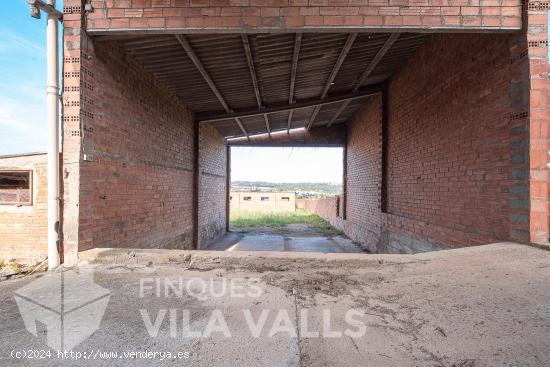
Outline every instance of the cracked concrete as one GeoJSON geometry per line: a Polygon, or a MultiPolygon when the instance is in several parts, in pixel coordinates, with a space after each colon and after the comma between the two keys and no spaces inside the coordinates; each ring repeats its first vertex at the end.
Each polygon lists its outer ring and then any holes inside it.
{"type": "MultiPolygon", "coordinates": [[[[98,330],[74,350],[155,350],[190,351],[190,357],[184,361],[135,359],[131,360],[90,361],[42,360],[41,365],[168,365],[183,364],[197,366],[463,366],[545,366],[550,357],[550,252],[518,244],[502,243],[476,247],[409,255],[330,254],[267,252],[262,253],[201,251],[96,249],[82,253],[80,267],[66,271],[65,276],[76,276],[77,272],[93,271],[95,282],[111,292],[108,306],[98,330]],[[198,278],[219,285],[226,281],[240,281],[245,291],[259,287],[262,293],[257,296],[238,297],[228,294],[197,299],[186,293],[175,298],[173,289],[158,296],[154,287],[139,298],[140,279],[185,280],[198,278]],[[220,310],[231,332],[231,338],[215,331],[210,337],[185,337],[180,329],[172,335],[168,315],[155,338],[149,335],[139,310],[145,309],[154,317],[160,309],[189,310],[192,330],[204,330],[214,310],[220,310]],[[357,310],[366,328],[364,336],[330,335],[350,328],[345,315],[350,310],[357,310]],[[287,314],[297,337],[285,332],[268,335],[280,311],[287,314]],[[260,320],[262,313],[267,313],[265,326],[256,338],[247,324],[244,310],[249,310],[254,320],[260,320]],[[328,329],[325,315],[328,311],[330,315],[328,329]],[[311,336],[318,331],[323,337],[311,336]]],[[[0,342],[0,365],[27,365],[9,358],[12,348],[44,348],[43,342],[26,331],[13,298],[14,292],[37,277],[0,282],[1,321],[0,342]]]]}

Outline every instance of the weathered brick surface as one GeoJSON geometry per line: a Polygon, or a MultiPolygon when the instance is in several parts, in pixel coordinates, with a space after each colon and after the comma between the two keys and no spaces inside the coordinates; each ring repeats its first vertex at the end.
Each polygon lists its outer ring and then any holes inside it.
{"type": "Polygon", "coordinates": [[[434,37],[433,41],[420,50],[403,71],[392,80],[389,93],[388,160],[387,210],[389,225],[406,228],[408,224],[398,218],[406,218],[425,223],[429,226],[449,229],[441,234],[430,229],[424,236],[432,236],[434,241],[448,246],[469,245],[505,239],[509,238],[509,213],[515,212],[508,200],[510,163],[518,161],[526,167],[528,158],[524,155],[511,155],[509,126],[511,104],[510,63],[508,35],[448,35],[434,37]]]}
{"type": "Polygon", "coordinates": [[[198,234],[199,248],[203,247],[210,241],[225,233],[226,225],[226,169],[227,165],[226,146],[223,138],[218,131],[208,124],[201,124],[200,129],[199,154],[199,194],[198,201],[199,207],[198,214],[199,232],[198,234]]]}
{"type": "MultiPolygon", "coordinates": [[[[460,246],[501,239],[548,242],[549,179],[547,166],[550,141],[547,18],[548,2],[526,2],[524,31],[502,35],[439,35],[421,51],[394,80],[390,89],[390,120],[388,142],[387,213],[382,213],[382,180],[381,137],[380,99],[372,98],[349,125],[347,221],[343,224],[350,236],[366,244],[381,244],[394,234],[399,241],[407,237],[447,246],[460,246]]],[[[154,31],[263,31],[347,29],[417,29],[432,26],[434,30],[520,28],[520,4],[518,0],[499,2],[458,2],[429,0],[423,4],[346,1],[335,4],[330,1],[197,1],[115,0],[91,1],[95,11],[83,17],[81,0],[66,0],[64,23],[64,174],[63,243],[67,257],[74,260],[77,250],[105,244],[168,246],[188,246],[192,200],[193,156],[175,152],[193,150],[191,117],[184,107],[146,73],[111,46],[98,46],[81,30],[86,26],[89,31],[132,29],[154,31]]],[[[221,225],[221,170],[208,168],[209,175],[200,175],[199,182],[217,193],[215,203],[198,199],[203,208],[211,206],[212,212],[203,209],[200,223],[216,230],[199,233],[199,240],[209,238],[221,225]]],[[[218,138],[206,131],[200,135],[221,154],[222,146],[218,138]]],[[[206,153],[200,162],[221,162],[223,155],[206,153]]]]}
{"type": "Polygon", "coordinates": [[[405,0],[270,0],[263,1],[243,0],[170,0],[134,0],[130,1],[102,0],[92,0],[94,11],[87,15],[88,23],[87,29],[93,31],[124,29],[171,30],[179,29],[194,30],[248,30],[295,29],[311,27],[318,28],[360,28],[380,30],[389,28],[416,29],[521,29],[521,0],[427,0],[423,1],[405,0]]]}
{"type": "Polygon", "coordinates": [[[114,45],[106,43],[96,45],[87,68],[94,75],[89,79],[93,90],[85,95],[93,100],[93,105],[85,106],[87,114],[82,114],[84,121],[83,153],[91,156],[91,161],[83,161],[80,168],[81,190],[80,204],[81,208],[81,245],[93,247],[119,247],[192,248],[193,146],[192,116],[187,108],[166,90],[155,84],[153,77],[128,57],[114,45]]]}
{"type": "Polygon", "coordinates": [[[529,66],[529,80],[523,84],[523,93],[529,95],[528,101],[524,99],[524,110],[529,110],[529,137],[530,175],[530,235],[531,241],[539,243],[549,243],[550,229],[550,171],[547,165],[550,161],[550,69],[548,29],[549,22],[548,17],[550,12],[548,1],[528,1],[526,11],[527,15],[526,40],[522,38],[523,42],[514,45],[514,50],[524,52],[527,47],[527,57],[522,57],[520,61],[529,66]]]}
{"type": "Polygon", "coordinates": [[[382,156],[382,142],[381,138],[382,130],[382,97],[378,95],[370,98],[354,117],[348,125],[347,162],[346,220],[344,224],[344,230],[351,238],[365,246],[370,251],[376,251],[376,245],[379,241],[382,222],[380,188],[381,190],[382,156]]]}
{"type": "Polygon", "coordinates": [[[25,263],[33,263],[44,260],[47,256],[47,157],[45,153],[40,155],[24,156],[5,158],[0,158],[0,169],[7,169],[28,170],[32,171],[33,180],[32,185],[32,205],[17,206],[13,205],[0,205],[0,259],[6,260],[13,259],[25,263]]]}
{"type": "Polygon", "coordinates": [[[185,105],[166,89],[155,81],[153,77],[112,42],[96,43],[80,31],[81,19],[75,14],[66,14],[65,42],[66,52],[65,62],[64,119],[64,167],[65,173],[64,237],[65,255],[73,262],[77,252],[95,247],[178,248],[193,248],[194,217],[193,200],[195,194],[193,181],[196,173],[199,181],[198,234],[199,244],[217,236],[225,231],[225,147],[223,139],[211,126],[203,125],[199,132],[199,150],[194,149],[194,132],[192,115],[185,105]],[[195,154],[199,154],[197,173],[194,168],[195,154]]]}
{"type": "Polygon", "coordinates": [[[355,117],[348,127],[348,177],[347,220],[344,227],[349,235],[372,250],[384,251],[395,234],[443,247],[465,246],[510,239],[529,241],[524,235],[528,224],[528,214],[523,202],[517,201],[509,194],[519,184],[512,178],[519,166],[526,170],[528,166],[528,155],[512,151],[516,145],[511,127],[512,91],[511,78],[513,67],[510,63],[509,35],[435,35],[392,81],[389,88],[389,109],[387,133],[387,177],[385,189],[387,193],[386,212],[382,212],[382,98],[372,98],[355,117]]]}
{"type": "MultiPolygon", "coordinates": [[[[73,200],[69,197],[64,206],[69,207],[66,217],[71,222],[70,206],[76,205],[78,209],[76,244],[66,242],[64,246],[77,245],[79,251],[94,247],[124,247],[191,248],[193,244],[193,139],[192,116],[185,106],[161,86],[157,85],[152,76],[135,63],[113,44],[94,45],[92,41],[84,36],[79,74],[65,74],[66,86],[77,86],[78,94],[72,96],[69,89],[64,96],[66,102],[77,100],[78,108],[66,109],[64,117],[66,138],[64,148],[66,169],[71,170],[66,180],[66,186],[70,186],[70,175],[77,175],[79,180],[78,187],[68,189],[78,191],[73,200]],[[71,165],[68,161],[71,156],[79,162],[71,165]],[[73,120],[80,124],[72,124],[73,120]]],[[[67,230],[75,230],[69,226],[67,230]]]]}

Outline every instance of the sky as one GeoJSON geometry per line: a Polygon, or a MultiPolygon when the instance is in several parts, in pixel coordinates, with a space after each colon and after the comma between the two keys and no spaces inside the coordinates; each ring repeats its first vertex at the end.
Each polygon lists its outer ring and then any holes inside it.
{"type": "MultiPolygon", "coordinates": [[[[40,20],[32,18],[26,0],[1,0],[3,5],[0,14],[0,155],[29,152],[46,152],[47,145],[46,94],[45,90],[46,78],[46,44],[45,13],[40,20]]],[[[58,1],[57,8],[61,9],[62,1],[58,1]]]]}
{"type": "Polygon", "coordinates": [[[342,148],[289,148],[241,147],[232,147],[231,154],[231,181],[264,181],[278,183],[294,183],[298,182],[331,183],[342,184],[342,174],[343,152],[342,148]]]}
{"type": "MultiPolygon", "coordinates": [[[[40,21],[31,17],[26,0],[1,0],[3,5],[0,14],[0,155],[30,152],[45,152],[47,148],[46,96],[45,92],[46,76],[46,46],[45,13],[40,21]]],[[[232,149],[232,180],[283,182],[319,182],[342,183],[342,150],[335,148],[258,148],[241,147],[232,149]]],[[[62,0],[57,0],[57,8],[62,9],[62,0]]]]}

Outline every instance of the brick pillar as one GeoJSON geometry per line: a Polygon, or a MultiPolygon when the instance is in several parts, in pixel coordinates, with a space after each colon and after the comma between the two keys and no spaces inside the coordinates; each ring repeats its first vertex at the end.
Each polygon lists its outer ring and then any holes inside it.
{"type": "Polygon", "coordinates": [[[526,38],[529,70],[529,137],[530,145],[529,149],[530,165],[530,241],[537,243],[549,243],[549,229],[550,225],[549,218],[550,173],[548,165],[550,157],[550,64],[548,39],[549,31],[549,20],[550,10],[548,1],[534,1],[530,0],[527,4],[526,38]]]}
{"type": "Polygon", "coordinates": [[[64,0],[63,43],[64,52],[63,63],[63,114],[62,118],[63,126],[62,132],[63,136],[62,170],[63,188],[63,216],[62,220],[63,230],[62,242],[63,246],[62,261],[67,265],[74,264],[77,260],[79,237],[80,205],[79,201],[80,185],[81,139],[82,135],[80,118],[81,114],[81,71],[82,57],[81,42],[83,23],[82,4],[81,0],[64,0]]]}
{"type": "Polygon", "coordinates": [[[546,243],[549,238],[549,185],[550,177],[548,169],[550,142],[550,90],[548,48],[548,2],[528,1],[524,10],[524,26],[522,32],[510,37],[511,64],[514,76],[511,81],[512,101],[510,116],[510,154],[511,166],[509,174],[509,185],[510,199],[508,204],[510,227],[510,240],[521,242],[546,243]]]}

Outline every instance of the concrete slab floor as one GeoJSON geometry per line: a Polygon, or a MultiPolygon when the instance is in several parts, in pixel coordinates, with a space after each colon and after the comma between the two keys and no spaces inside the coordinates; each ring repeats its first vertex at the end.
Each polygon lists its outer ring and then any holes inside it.
{"type": "Polygon", "coordinates": [[[256,228],[252,230],[234,230],[228,233],[223,237],[207,245],[204,249],[216,251],[274,251],[297,252],[345,253],[364,253],[365,251],[358,245],[344,235],[325,234],[312,227],[305,225],[294,226],[290,225],[281,230],[275,230],[268,228],[256,228]]]}
{"type": "Polygon", "coordinates": [[[157,250],[97,249],[82,253],[80,267],[60,273],[33,276],[0,282],[0,366],[38,365],[51,366],[98,365],[121,366],[158,366],[178,365],[203,366],[546,366],[550,358],[550,252],[522,245],[503,243],[484,246],[412,255],[367,255],[339,253],[241,252],[157,250]],[[64,344],[78,342],[72,349],[74,357],[59,355],[52,349],[51,357],[29,360],[12,358],[25,350],[45,350],[57,340],[60,325],[64,325],[64,344]],[[54,312],[62,304],[63,321],[54,312]],[[158,352],[147,358],[145,352],[158,352]],[[104,313],[101,303],[106,298],[104,313]]]}

